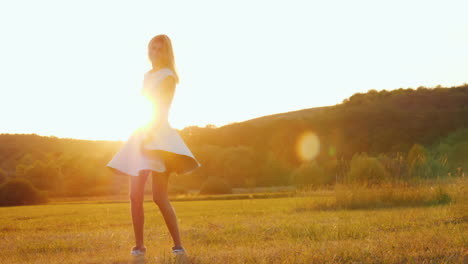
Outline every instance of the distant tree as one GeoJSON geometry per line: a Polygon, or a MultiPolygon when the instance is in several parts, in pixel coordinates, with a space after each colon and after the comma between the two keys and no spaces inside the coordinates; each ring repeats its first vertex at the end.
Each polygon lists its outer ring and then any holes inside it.
{"type": "Polygon", "coordinates": [[[257,186],[257,181],[255,176],[251,176],[244,179],[244,186],[252,190],[257,186]]]}
{"type": "Polygon", "coordinates": [[[169,185],[168,192],[170,194],[176,194],[174,195],[183,194],[187,194],[189,190],[181,185],[177,185],[171,184],[173,185],[169,185]]]}
{"type": "Polygon", "coordinates": [[[468,141],[464,142],[461,142],[457,144],[450,149],[449,156],[450,161],[454,168],[455,169],[457,169],[461,167],[467,169],[468,169],[468,141]]]}
{"type": "Polygon", "coordinates": [[[232,193],[232,190],[230,185],[224,180],[220,178],[216,177],[208,177],[205,182],[201,185],[200,192],[200,194],[227,194],[232,193]]]}
{"type": "Polygon", "coordinates": [[[414,144],[410,150],[407,157],[407,162],[409,169],[409,174],[413,177],[422,177],[424,172],[424,166],[426,162],[427,158],[427,152],[423,145],[418,144],[414,144]]]}
{"type": "Polygon", "coordinates": [[[257,186],[266,186],[285,185],[290,184],[290,180],[289,176],[291,172],[290,167],[283,162],[278,159],[273,152],[268,152],[264,161],[260,164],[260,169],[261,169],[257,178],[257,186]]]}
{"type": "Polygon", "coordinates": [[[25,205],[45,203],[47,200],[45,193],[41,192],[37,189],[28,181],[24,179],[11,179],[0,186],[0,206],[6,206],[25,205]]]}
{"type": "Polygon", "coordinates": [[[447,154],[447,160],[449,169],[453,175],[457,175],[456,170],[460,171],[462,169],[468,169],[468,128],[463,128],[455,131],[442,138],[432,146],[431,150],[436,153],[441,154],[447,154]]]}
{"type": "MultiPolygon", "coordinates": [[[[356,93],[342,103],[332,106],[306,109],[256,118],[243,122],[236,122],[220,127],[209,125],[202,127],[193,126],[182,129],[179,133],[203,166],[192,173],[182,176],[184,188],[197,188],[211,175],[226,179],[234,186],[245,186],[282,185],[289,184],[289,174],[303,163],[296,150],[298,140],[304,131],[313,130],[320,140],[320,151],[316,159],[317,165],[325,170],[325,175],[335,175],[338,182],[344,181],[349,170],[350,161],[356,153],[366,152],[374,158],[382,154],[387,158],[378,157],[379,161],[394,179],[399,169],[403,170],[402,178],[410,177],[408,161],[405,154],[404,166],[398,165],[392,153],[409,153],[415,141],[428,149],[425,163],[413,166],[411,173],[424,177],[443,175],[447,167],[454,176],[457,171],[467,170],[468,141],[466,136],[455,132],[465,129],[468,123],[468,84],[455,87],[444,87],[409,89],[399,89],[388,91],[371,90],[366,93],[356,93]],[[441,147],[432,145],[440,141],[441,147]]],[[[109,192],[108,185],[112,185],[116,177],[106,171],[105,165],[119,149],[123,141],[95,141],[46,137],[36,135],[0,134],[0,166],[14,176],[30,179],[35,185],[56,195],[83,195],[109,192]]],[[[125,192],[126,184],[121,184],[121,191],[125,192]]],[[[413,165],[419,163],[410,158],[413,165]]]]}
{"type": "Polygon", "coordinates": [[[312,161],[310,162],[304,162],[300,167],[293,171],[291,175],[291,179],[292,183],[298,186],[302,186],[311,185],[318,186],[327,184],[332,183],[334,179],[333,175],[326,175],[324,169],[318,165],[316,161],[312,161]]]}
{"type": "Polygon", "coordinates": [[[28,169],[24,171],[24,175],[21,175],[32,183],[36,188],[43,190],[54,190],[59,179],[59,172],[57,168],[52,164],[46,164],[41,161],[36,161],[33,166],[29,167],[28,169]]]}
{"type": "Polygon", "coordinates": [[[388,173],[378,159],[374,157],[370,157],[365,153],[359,153],[354,155],[350,163],[350,169],[345,179],[345,183],[358,183],[366,185],[377,185],[387,181],[389,176],[388,173]]]}
{"type": "Polygon", "coordinates": [[[216,125],[212,124],[208,124],[204,127],[207,128],[212,129],[217,128],[216,125]]]}
{"type": "Polygon", "coordinates": [[[7,182],[7,175],[6,171],[0,168],[0,185],[4,183],[6,180],[7,182]]]}
{"type": "Polygon", "coordinates": [[[260,169],[259,164],[259,159],[256,154],[254,150],[250,147],[243,146],[234,147],[226,148],[224,152],[222,163],[223,171],[223,178],[227,180],[232,186],[239,187],[245,187],[245,181],[253,178],[257,177],[260,169]]]}
{"type": "Polygon", "coordinates": [[[22,163],[18,163],[20,164],[16,164],[15,169],[15,176],[18,177],[22,177],[24,176],[26,171],[31,167],[22,163]]]}

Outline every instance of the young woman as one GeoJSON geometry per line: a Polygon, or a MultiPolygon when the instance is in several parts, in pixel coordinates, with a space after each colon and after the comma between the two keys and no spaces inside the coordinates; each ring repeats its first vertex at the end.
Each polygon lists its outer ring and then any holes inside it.
{"type": "Polygon", "coordinates": [[[136,256],[145,254],[146,250],[143,239],[144,213],[143,209],[144,193],[144,187],[150,173],[152,177],[152,185],[153,199],[160,210],[174,242],[173,253],[177,255],[186,253],[180,238],[176,214],[168,198],[167,190],[169,177],[172,172],[181,174],[190,172],[202,165],[195,158],[175,129],[171,127],[168,121],[169,110],[179,78],[176,71],[171,41],[166,35],[157,35],[150,40],[148,47],[148,56],[153,68],[145,74],[142,92],[153,104],[153,119],[147,127],[135,131],[129,139],[107,165],[118,173],[128,175],[130,179],[130,191],[131,211],[136,245],[132,248],[131,253],[136,256]]]}

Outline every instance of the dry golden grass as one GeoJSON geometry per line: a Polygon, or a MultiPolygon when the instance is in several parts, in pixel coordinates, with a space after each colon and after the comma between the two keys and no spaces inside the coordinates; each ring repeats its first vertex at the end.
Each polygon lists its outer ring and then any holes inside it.
{"type": "MultiPolygon", "coordinates": [[[[397,263],[467,263],[467,210],[466,197],[459,191],[467,189],[456,187],[445,187],[452,201],[438,205],[424,204],[409,204],[397,207],[361,209],[320,208],[306,205],[325,203],[337,198],[333,192],[312,192],[294,197],[259,199],[191,201],[174,201],[173,205],[177,213],[183,243],[187,250],[189,263],[397,263]]],[[[89,203],[85,204],[56,204],[0,208],[0,263],[114,263],[173,263],[170,253],[172,241],[157,207],[152,202],[146,202],[145,243],[149,251],[144,259],[133,259],[128,252],[133,245],[133,233],[128,203],[89,203]]]]}
{"type": "Polygon", "coordinates": [[[383,184],[373,187],[365,187],[361,185],[353,184],[336,184],[333,191],[329,191],[324,199],[316,199],[316,192],[306,188],[297,192],[299,196],[310,197],[304,201],[301,205],[297,207],[297,210],[315,210],[320,209],[324,210],[328,209],[332,210],[341,209],[366,209],[389,208],[413,206],[428,206],[448,204],[453,203],[466,204],[468,197],[467,180],[460,178],[447,183],[433,182],[422,184],[411,185],[407,184],[383,184]]]}

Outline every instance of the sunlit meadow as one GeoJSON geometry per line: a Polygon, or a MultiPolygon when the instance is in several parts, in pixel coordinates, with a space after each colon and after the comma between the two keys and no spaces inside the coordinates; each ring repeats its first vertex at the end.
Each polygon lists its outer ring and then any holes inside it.
{"type": "MultiPolygon", "coordinates": [[[[227,200],[205,200],[187,201],[187,197],[171,197],[178,216],[183,243],[187,250],[188,263],[467,263],[467,225],[466,180],[462,179],[451,183],[427,185],[404,191],[398,189],[392,192],[383,189],[370,191],[361,199],[353,199],[356,209],[350,209],[354,204],[341,204],[340,196],[353,194],[353,190],[336,189],[332,190],[296,190],[291,197],[227,200]],[[369,201],[386,198],[387,205],[369,201]],[[443,200],[436,200],[445,195],[450,198],[443,200]]],[[[129,203],[125,201],[53,201],[47,205],[8,207],[0,208],[0,263],[176,263],[170,254],[171,239],[157,206],[148,198],[145,204],[145,241],[148,251],[144,259],[135,259],[130,256],[130,249],[133,244],[133,237],[129,203]]]]}

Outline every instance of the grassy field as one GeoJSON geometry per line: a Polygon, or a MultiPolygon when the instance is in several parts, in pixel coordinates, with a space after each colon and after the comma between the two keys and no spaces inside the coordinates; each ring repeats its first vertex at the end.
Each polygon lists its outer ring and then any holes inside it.
{"type": "MultiPolygon", "coordinates": [[[[404,206],[370,209],[320,209],[306,204],[323,203],[326,199],[334,200],[333,196],[310,192],[305,194],[289,197],[254,199],[222,200],[172,201],[179,219],[182,241],[187,250],[189,263],[467,263],[467,205],[459,200],[441,205],[423,206],[404,206]]],[[[145,259],[134,259],[128,254],[134,242],[129,203],[112,203],[87,201],[86,203],[55,203],[44,205],[0,208],[0,263],[174,263],[170,256],[171,239],[157,206],[149,201],[145,203],[145,241],[148,251],[145,259]]]]}

